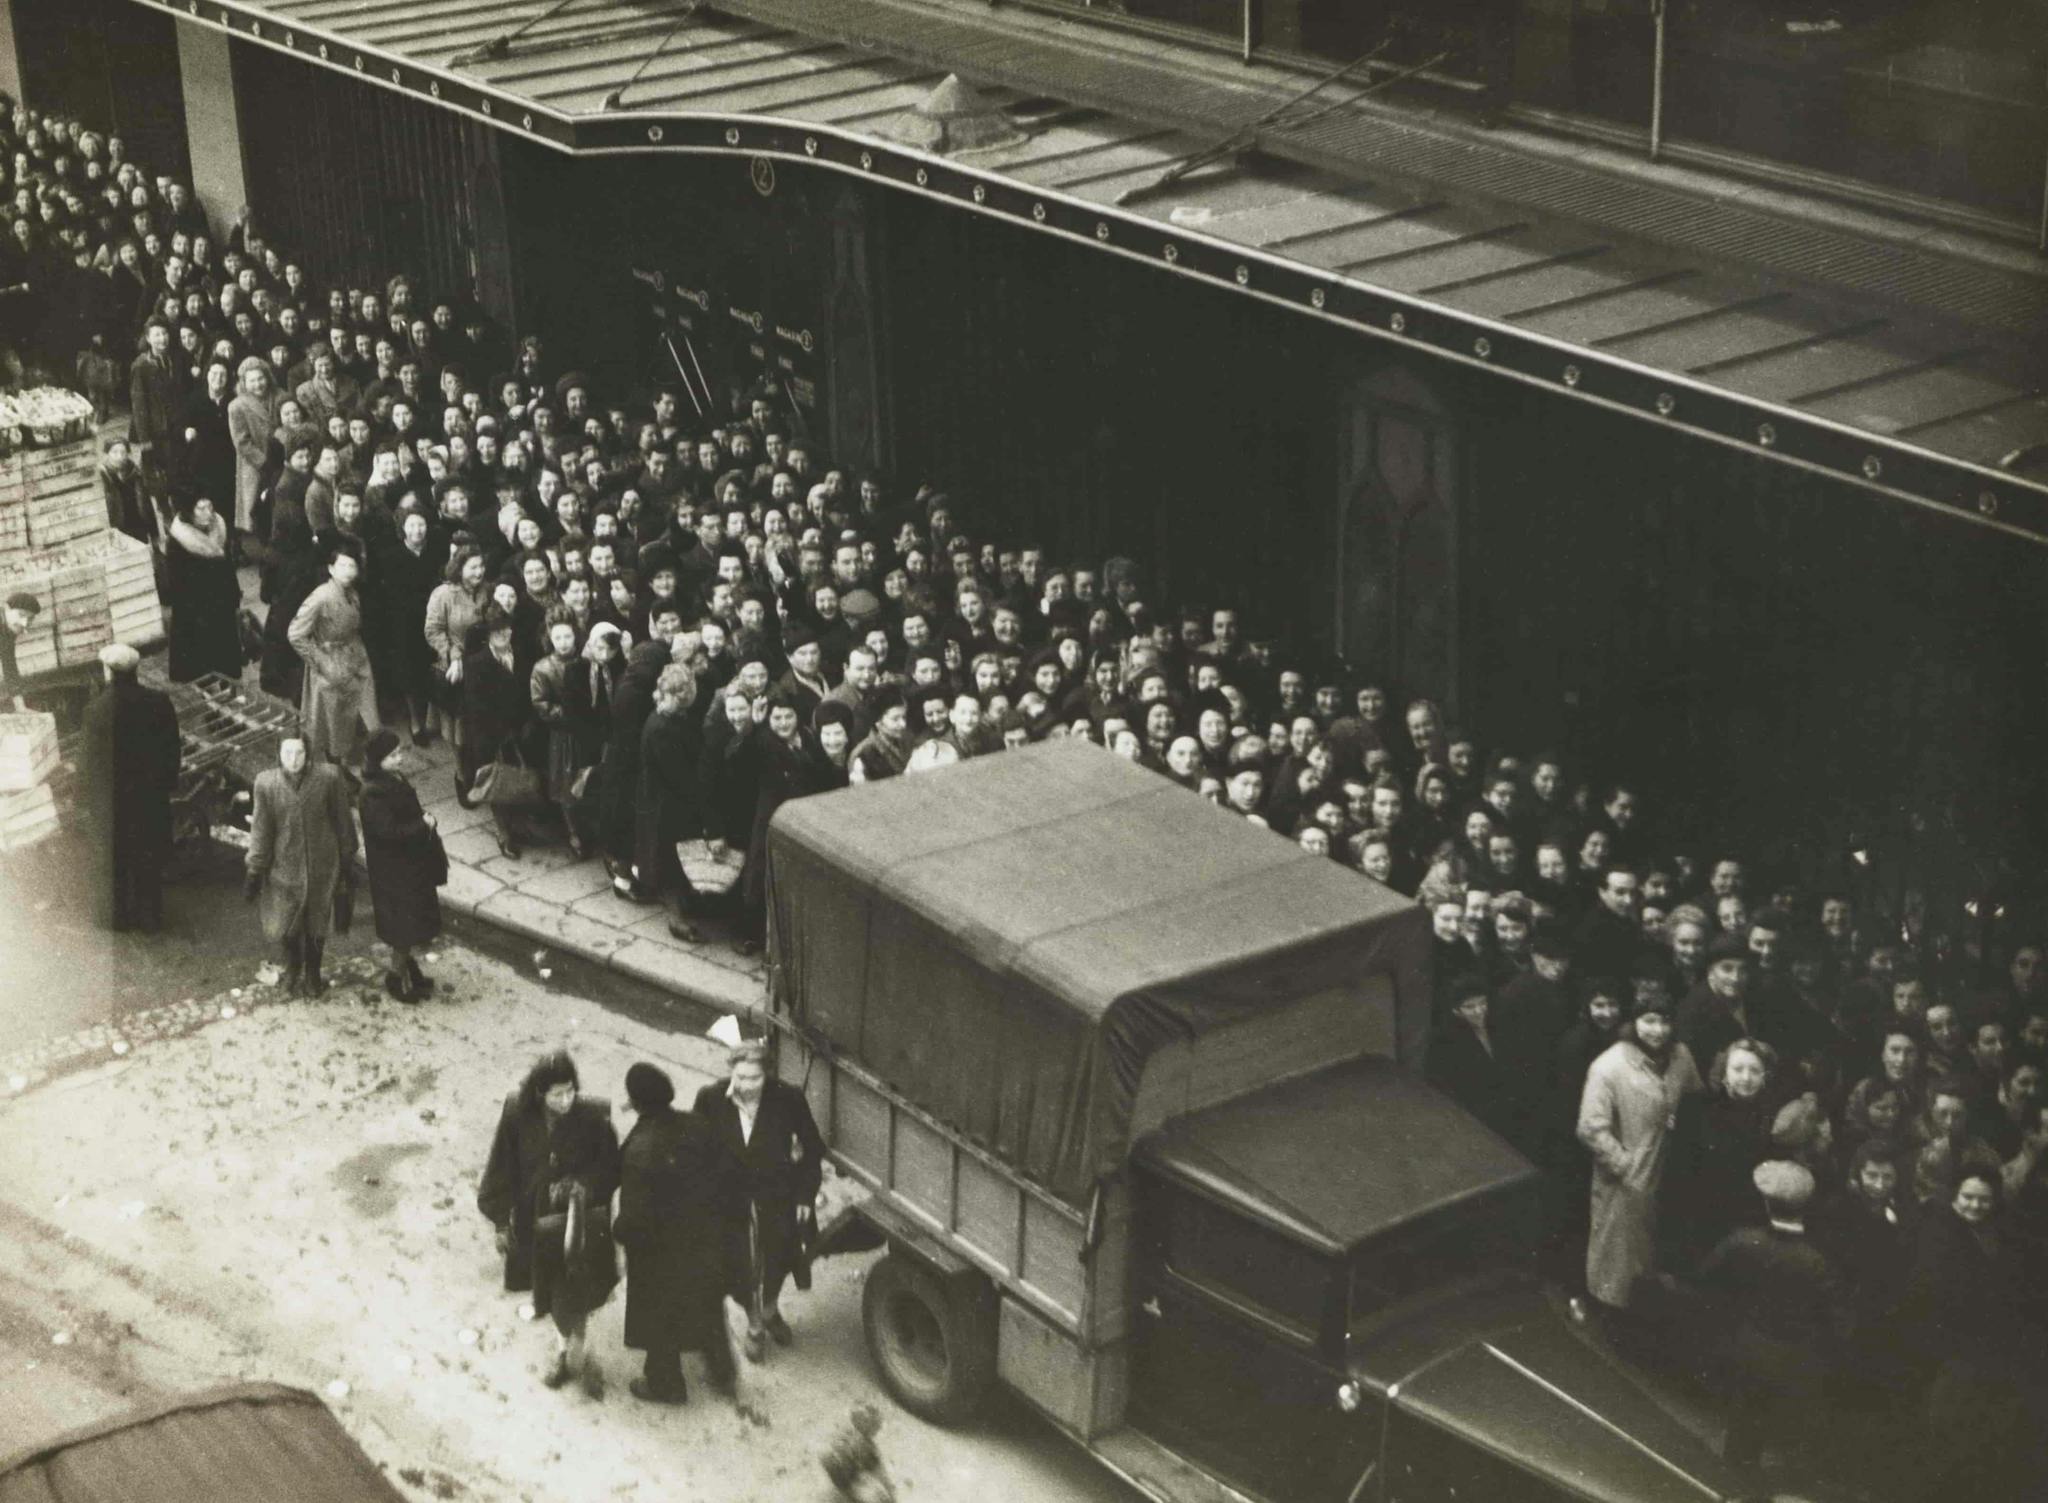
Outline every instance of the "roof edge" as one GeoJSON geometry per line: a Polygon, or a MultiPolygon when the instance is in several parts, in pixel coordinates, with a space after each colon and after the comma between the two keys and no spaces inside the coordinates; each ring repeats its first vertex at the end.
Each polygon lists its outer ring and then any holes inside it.
{"type": "Polygon", "coordinates": [[[1477,368],[1726,447],[1751,453],[2039,546],[2048,546],[2048,485],[1651,367],[1150,219],[1117,206],[1094,204],[874,136],[770,116],[634,110],[572,115],[318,28],[285,25],[248,0],[132,0],[390,90],[421,98],[571,155],[682,153],[804,162],[1049,233],[1466,367],[1477,368]]]}
{"type": "Polygon", "coordinates": [[[151,1405],[104,1420],[77,1427],[0,1457],[0,1478],[48,1458],[114,1434],[152,1424],[171,1415],[237,1404],[305,1404],[332,1415],[321,1398],[310,1391],[263,1380],[214,1386],[187,1394],[174,1396],[151,1405]]]}

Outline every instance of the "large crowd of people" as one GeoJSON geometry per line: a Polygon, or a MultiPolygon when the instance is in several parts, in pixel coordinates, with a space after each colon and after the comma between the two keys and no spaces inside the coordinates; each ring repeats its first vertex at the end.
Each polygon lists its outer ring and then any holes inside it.
{"type": "Polygon", "coordinates": [[[1797,1449],[1825,1405],[1888,1416],[1958,1476],[1996,1476],[2031,1439],[2048,1263],[2048,965],[2030,940],[1970,973],[1919,951],[1861,890],[1777,883],[1735,853],[1690,857],[1630,780],[1591,784],[1556,754],[1481,743],[1427,698],[1260,635],[1254,602],[1165,603],[1133,559],[1075,557],[945,493],[837,464],[768,386],[732,387],[709,412],[691,387],[608,393],[533,337],[503,342],[476,306],[408,279],[326,286],[245,222],[218,236],[187,193],[71,121],[0,117],[19,276],[39,294],[5,332],[30,365],[125,368],[132,434],[108,456],[110,514],[164,551],[174,678],[259,664],[262,686],[301,705],[307,757],[355,771],[364,735],[379,731],[372,785],[403,727],[415,744],[454,743],[458,798],[487,803],[505,855],[544,839],[602,861],[622,898],[665,905],[679,937],[722,902],[744,950],[762,943],[764,831],[783,800],[1057,737],[1083,737],[1426,907],[1437,950],[1431,1078],[1546,1171],[1545,1253],[1622,1334],[1696,1315],[1697,1367],[1727,1375],[1733,1452],[1797,1449]],[[745,859],[729,897],[697,892],[676,851],[697,838],[745,859]],[[240,630],[236,562],[259,575],[266,623],[240,630]]]}

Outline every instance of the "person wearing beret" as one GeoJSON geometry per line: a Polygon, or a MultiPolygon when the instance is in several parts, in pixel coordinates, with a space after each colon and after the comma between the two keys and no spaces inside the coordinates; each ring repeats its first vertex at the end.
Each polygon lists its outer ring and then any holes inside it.
{"type": "Polygon", "coordinates": [[[1735,1228],[1718,1241],[1699,1268],[1698,1282],[1720,1306],[1721,1355],[1729,1387],[1724,1459],[1739,1466],[1756,1467],[1765,1447],[1797,1449],[1811,1444],[1822,1421],[1822,1407],[1836,1363],[1837,1344],[1849,1331],[1849,1311],[1844,1286],[1825,1253],[1808,1235],[1804,1216],[1816,1184],[1806,1167],[1789,1161],[1765,1160],[1748,1176],[1766,1222],[1735,1228]]]}
{"type": "Polygon", "coordinates": [[[702,1353],[713,1389],[731,1394],[735,1383],[735,1365],[723,1303],[731,1280],[724,1262],[741,1212],[740,1164],[704,1116],[674,1108],[675,1088],[668,1074],[652,1064],[640,1061],[628,1069],[624,1085],[636,1122],[622,1143],[618,1209],[612,1231],[626,1254],[624,1345],[645,1353],[644,1374],[629,1385],[635,1397],[654,1404],[683,1404],[689,1395],[680,1359],[685,1350],[702,1353]]]}
{"type": "Polygon", "coordinates": [[[1761,1018],[1752,1018],[1751,977],[1753,958],[1747,944],[1737,935],[1727,934],[1717,937],[1708,947],[1705,976],[1681,1000],[1676,1017],[1679,1036],[1692,1052],[1695,1060],[1713,1061],[1730,1045],[1743,1038],[1768,1038],[1761,1018]]]}
{"type": "Polygon", "coordinates": [[[359,803],[364,853],[377,937],[391,949],[392,959],[384,981],[386,991],[401,1003],[417,1003],[434,988],[419,967],[415,952],[439,935],[441,922],[437,890],[448,878],[447,858],[432,817],[424,814],[416,791],[400,770],[399,736],[389,728],[380,728],[368,738],[359,803]]]}

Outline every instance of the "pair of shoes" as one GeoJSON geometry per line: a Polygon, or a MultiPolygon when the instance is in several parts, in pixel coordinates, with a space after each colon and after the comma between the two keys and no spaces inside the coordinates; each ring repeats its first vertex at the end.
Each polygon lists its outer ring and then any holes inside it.
{"type": "Polygon", "coordinates": [[[302,995],[311,998],[319,998],[327,992],[328,986],[322,972],[325,940],[309,940],[302,977],[302,995]]]}
{"type": "Polygon", "coordinates": [[[585,1395],[593,1400],[602,1401],[605,1395],[606,1384],[602,1369],[594,1358],[586,1357],[580,1376],[580,1385],[585,1395]]]}
{"type": "Polygon", "coordinates": [[[612,884],[613,892],[623,900],[638,905],[647,905],[654,901],[651,895],[646,894],[630,881],[621,877],[615,877],[612,884]]]}
{"type": "Polygon", "coordinates": [[[757,1328],[749,1328],[742,1347],[748,1361],[757,1364],[764,1360],[766,1348],[764,1331],[757,1328]]]}
{"type": "Polygon", "coordinates": [[[793,1332],[779,1311],[771,1311],[764,1318],[764,1325],[769,1335],[778,1346],[787,1348],[793,1344],[793,1332]]]}
{"type": "Polygon", "coordinates": [[[688,1403],[687,1387],[682,1385],[674,1389],[656,1387],[642,1377],[635,1377],[629,1383],[629,1390],[633,1397],[649,1403],[672,1406],[680,1406],[688,1403]]]}
{"type": "Polygon", "coordinates": [[[507,836],[499,835],[496,840],[497,845],[501,855],[509,859],[519,859],[521,852],[518,843],[507,836]]]}
{"type": "Polygon", "coordinates": [[[416,1004],[420,1000],[412,984],[409,976],[397,970],[386,972],[383,982],[384,988],[393,999],[405,1004],[416,1004]]]}
{"type": "Polygon", "coordinates": [[[682,919],[672,918],[667,923],[667,930],[671,937],[688,944],[697,945],[704,943],[704,936],[691,922],[682,919]]]}
{"type": "Polygon", "coordinates": [[[551,1389],[558,1389],[567,1383],[571,1375],[571,1370],[566,1351],[561,1351],[556,1353],[551,1363],[543,1373],[541,1380],[545,1386],[551,1389]]]}
{"type": "Polygon", "coordinates": [[[407,964],[407,973],[416,999],[423,999],[432,994],[435,988],[435,982],[425,975],[414,958],[408,957],[407,964]]]}

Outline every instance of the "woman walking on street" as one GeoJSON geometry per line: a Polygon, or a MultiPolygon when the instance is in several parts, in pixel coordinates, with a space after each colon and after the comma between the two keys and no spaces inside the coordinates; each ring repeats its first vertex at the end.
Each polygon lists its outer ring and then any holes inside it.
{"type": "Polygon", "coordinates": [[[320,970],[339,885],[349,880],[346,869],[356,850],[356,831],[343,774],[329,763],[311,763],[305,736],[296,733],[281,741],[278,766],[259,774],[254,787],[250,844],[245,869],[245,897],[261,900],[260,915],[266,937],[282,945],[286,964],[283,982],[287,995],[318,997],[327,989],[320,970]]]}
{"type": "Polygon", "coordinates": [[[607,1300],[618,1279],[608,1210],[619,1180],[620,1146],[604,1100],[579,1097],[580,1076],[569,1054],[558,1050],[537,1059],[519,1089],[506,1099],[478,1192],[478,1207],[496,1227],[507,1290],[532,1289],[535,1316],[551,1316],[558,1330],[554,1353],[542,1376],[548,1387],[559,1387],[578,1374],[591,1397],[602,1397],[603,1376],[585,1346],[588,1315],[607,1300]]]}
{"type": "Polygon", "coordinates": [[[432,992],[433,982],[421,972],[414,952],[440,934],[440,918],[437,890],[447,879],[447,859],[432,818],[423,812],[416,791],[398,769],[401,758],[398,735],[387,727],[371,735],[365,757],[360,806],[364,850],[377,937],[392,949],[392,963],[383,983],[388,993],[403,1003],[416,1003],[432,992]]]}

